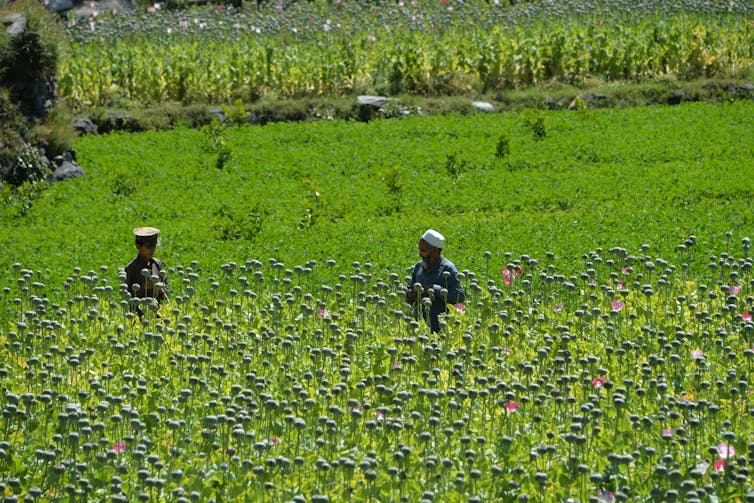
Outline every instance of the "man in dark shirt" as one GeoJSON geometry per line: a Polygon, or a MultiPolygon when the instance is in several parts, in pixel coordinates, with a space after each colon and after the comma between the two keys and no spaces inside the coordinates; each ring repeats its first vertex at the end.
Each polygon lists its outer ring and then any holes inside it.
{"type": "Polygon", "coordinates": [[[134,229],[135,239],[135,245],[139,254],[125,267],[126,277],[126,282],[130,296],[139,298],[150,297],[155,298],[159,301],[167,299],[168,291],[167,278],[163,272],[163,267],[160,261],[154,258],[155,249],[159,244],[159,229],[151,227],[141,227],[134,229]]]}
{"type": "Polygon", "coordinates": [[[421,260],[414,266],[410,282],[406,290],[406,299],[408,303],[413,304],[415,317],[425,318],[424,314],[429,314],[429,320],[432,332],[440,333],[439,314],[447,312],[447,303],[456,304],[465,301],[465,292],[457,277],[458,271],[452,262],[441,255],[444,242],[444,237],[437,231],[430,229],[423,234],[418,244],[419,253],[421,260]],[[431,301],[428,310],[424,305],[423,298],[427,298],[431,301]]]}

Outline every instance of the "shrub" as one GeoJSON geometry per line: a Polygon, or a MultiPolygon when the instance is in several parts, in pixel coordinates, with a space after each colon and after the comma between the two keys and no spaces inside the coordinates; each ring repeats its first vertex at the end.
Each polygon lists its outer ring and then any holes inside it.
{"type": "Polygon", "coordinates": [[[3,33],[4,40],[0,43],[0,86],[11,89],[11,98],[18,103],[21,110],[26,116],[42,117],[48,112],[46,101],[53,103],[56,97],[56,76],[58,59],[61,48],[65,47],[65,36],[56,23],[53,15],[42,8],[38,2],[25,0],[11,5],[9,10],[0,13],[4,17],[11,13],[18,13],[23,15],[27,23],[23,32],[11,37],[3,33]]]}
{"type": "Polygon", "coordinates": [[[19,111],[16,105],[10,99],[8,91],[0,88],[0,137],[0,180],[12,185],[19,185],[26,181],[34,182],[44,179],[49,173],[49,167],[47,161],[39,154],[38,150],[30,145],[25,138],[28,128],[26,121],[19,111]]]}
{"type": "Polygon", "coordinates": [[[240,126],[248,123],[249,117],[250,116],[249,112],[245,110],[243,102],[241,99],[237,99],[233,105],[224,105],[221,107],[227,119],[230,124],[240,126]]]}
{"type": "Polygon", "coordinates": [[[76,136],[75,130],[71,127],[72,119],[70,112],[58,102],[42,123],[35,126],[31,133],[31,142],[45,149],[47,157],[52,158],[71,150],[76,136]]]}
{"type": "Polygon", "coordinates": [[[207,150],[215,155],[215,167],[222,170],[230,160],[232,156],[232,147],[227,141],[223,133],[224,125],[218,121],[214,121],[209,125],[205,126],[201,129],[207,137],[207,150]]]}
{"type": "Polygon", "coordinates": [[[535,139],[540,140],[547,136],[547,127],[545,115],[541,111],[529,109],[525,111],[523,118],[525,123],[531,130],[535,139]]]}
{"type": "Polygon", "coordinates": [[[40,153],[37,148],[30,145],[23,140],[19,138],[17,144],[9,146],[13,157],[7,156],[0,157],[0,169],[3,179],[12,185],[20,185],[26,182],[35,182],[43,180],[51,173],[48,161],[40,153]]]}
{"type": "Polygon", "coordinates": [[[44,179],[49,173],[49,164],[39,150],[39,146],[52,157],[68,151],[73,142],[74,134],[70,118],[63,108],[54,106],[57,96],[56,73],[59,53],[65,46],[65,36],[59,28],[54,17],[33,0],[22,0],[0,11],[3,18],[11,14],[21,14],[26,22],[22,31],[11,36],[4,31],[0,32],[0,119],[0,178],[12,185],[20,185],[27,181],[34,182],[44,179]]]}
{"type": "Polygon", "coordinates": [[[510,137],[507,132],[503,132],[499,137],[496,147],[496,157],[502,159],[506,157],[510,154],[510,137]]]}

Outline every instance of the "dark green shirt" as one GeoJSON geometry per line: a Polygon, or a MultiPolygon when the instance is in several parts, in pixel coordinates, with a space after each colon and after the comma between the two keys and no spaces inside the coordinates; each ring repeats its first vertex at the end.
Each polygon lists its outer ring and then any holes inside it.
{"type": "MultiPolygon", "coordinates": [[[[154,297],[154,283],[147,277],[145,278],[142,274],[143,269],[150,271],[150,276],[153,274],[159,275],[163,268],[161,262],[154,258],[147,262],[139,255],[126,266],[125,271],[127,276],[126,282],[129,292],[132,297],[154,297]],[[139,285],[138,291],[135,291],[133,287],[134,283],[139,285]]],[[[158,301],[167,298],[168,288],[167,277],[163,281],[163,286],[157,295],[158,301]]]]}

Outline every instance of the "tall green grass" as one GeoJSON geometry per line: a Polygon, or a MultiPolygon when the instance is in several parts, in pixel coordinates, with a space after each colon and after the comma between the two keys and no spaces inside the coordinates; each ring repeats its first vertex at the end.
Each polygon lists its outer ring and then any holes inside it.
{"type": "Polygon", "coordinates": [[[578,86],[592,79],[639,82],[654,79],[745,78],[753,65],[750,8],[736,3],[729,8],[704,2],[631,3],[598,0],[571,3],[539,2],[511,9],[482,2],[358,3],[333,6],[303,2],[259,13],[229,9],[106,15],[68,27],[73,49],[61,66],[60,91],[74,108],[161,104],[169,102],[227,104],[239,99],[250,103],[262,97],[294,98],[364,94],[476,95],[530,87],[553,81],[578,86]]]}

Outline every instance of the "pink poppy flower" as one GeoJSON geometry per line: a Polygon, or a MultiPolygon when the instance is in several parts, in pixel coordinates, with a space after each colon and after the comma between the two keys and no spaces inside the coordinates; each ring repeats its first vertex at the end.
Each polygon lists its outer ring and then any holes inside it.
{"type": "Polygon", "coordinates": [[[459,304],[455,304],[455,308],[460,312],[465,312],[465,308],[464,304],[458,303],[459,304]]]}
{"type": "Polygon", "coordinates": [[[621,287],[624,287],[625,286],[625,282],[621,280],[619,280],[618,282],[617,280],[617,285],[621,287]]]}
{"type": "Polygon", "coordinates": [[[397,360],[393,363],[393,368],[401,368],[402,366],[401,361],[397,360]]]}
{"type": "Polygon", "coordinates": [[[511,283],[511,272],[507,269],[503,269],[504,283],[506,285],[510,285],[511,283]]]}
{"type": "Polygon", "coordinates": [[[613,302],[612,300],[611,307],[612,309],[618,311],[622,310],[624,307],[625,306],[623,302],[619,300],[614,300],[613,302]]]}
{"type": "Polygon", "coordinates": [[[745,321],[751,321],[752,319],[752,314],[749,312],[744,312],[743,311],[742,316],[745,321]]]}
{"type": "Polygon", "coordinates": [[[730,295],[734,296],[739,294],[741,290],[740,287],[732,285],[732,286],[729,287],[729,295],[730,295]]]}
{"type": "Polygon", "coordinates": [[[275,444],[279,443],[279,439],[276,437],[270,437],[268,440],[268,444],[271,445],[275,445],[275,444]]]}
{"type": "Polygon", "coordinates": [[[504,284],[509,285],[514,281],[516,276],[519,276],[523,274],[523,270],[520,266],[518,269],[511,270],[507,268],[503,268],[504,284]]]}
{"type": "Polygon", "coordinates": [[[721,472],[725,470],[726,463],[725,459],[719,459],[715,461],[713,466],[716,471],[721,472]]]}
{"type": "Polygon", "coordinates": [[[696,359],[705,357],[703,351],[699,349],[696,349],[691,351],[691,356],[696,359]]]}
{"type": "Polygon", "coordinates": [[[598,388],[603,386],[605,382],[606,381],[604,377],[596,377],[592,379],[592,384],[594,388],[598,388]]]}
{"type": "Polygon", "coordinates": [[[113,447],[113,451],[117,454],[120,454],[126,451],[126,444],[122,441],[115,443],[113,447]]]}
{"type": "Polygon", "coordinates": [[[377,411],[376,414],[376,419],[379,420],[384,420],[384,414],[381,412],[377,411]]]}
{"type": "Polygon", "coordinates": [[[519,403],[514,401],[508,401],[510,402],[505,402],[504,405],[505,409],[509,412],[514,412],[518,409],[519,405],[519,403]]]}
{"type": "Polygon", "coordinates": [[[558,304],[552,307],[554,312],[558,312],[562,311],[563,307],[563,304],[558,304]]]}
{"type": "Polygon", "coordinates": [[[673,434],[673,430],[669,428],[664,428],[666,429],[662,429],[661,432],[662,437],[671,437],[673,434]]]}
{"type": "Polygon", "coordinates": [[[511,349],[508,347],[504,347],[503,349],[502,347],[502,352],[507,355],[511,353],[511,349]]]}
{"type": "Polygon", "coordinates": [[[720,457],[724,459],[729,459],[735,456],[736,451],[734,447],[724,442],[722,442],[716,446],[716,450],[720,457]]]}
{"type": "Polygon", "coordinates": [[[629,274],[628,269],[625,267],[624,266],[621,270],[622,274],[627,275],[629,274]]]}
{"type": "Polygon", "coordinates": [[[598,490],[597,496],[600,503],[611,503],[615,501],[615,497],[613,493],[609,491],[605,490],[598,490]]]}

